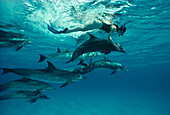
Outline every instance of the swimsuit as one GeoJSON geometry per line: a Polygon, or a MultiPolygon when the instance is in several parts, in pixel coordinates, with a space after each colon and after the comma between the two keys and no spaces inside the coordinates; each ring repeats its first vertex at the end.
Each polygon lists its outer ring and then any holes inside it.
{"type": "Polygon", "coordinates": [[[103,24],[101,28],[98,29],[104,30],[107,34],[108,33],[111,31],[111,25],[105,24],[107,23],[102,22],[103,24]]]}
{"type": "MultiPolygon", "coordinates": [[[[101,28],[98,28],[103,30],[107,33],[109,33],[111,30],[111,26],[113,25],[109,25],[100,20],[103,24],[101,28]]],[[[116,32],[117,32],[119,27],[115,24],[112,24],[116,26],[116,32]]]]}

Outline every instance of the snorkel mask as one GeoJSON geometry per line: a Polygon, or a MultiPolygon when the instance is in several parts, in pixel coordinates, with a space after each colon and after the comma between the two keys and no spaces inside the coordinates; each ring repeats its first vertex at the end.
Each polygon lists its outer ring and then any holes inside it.
{"type": "Polygon", "coordinates": [[[118,36],[123,35],[126,31],[125,23],[124,22],[123,26],[121,26],[118,30],[118,36]]]}

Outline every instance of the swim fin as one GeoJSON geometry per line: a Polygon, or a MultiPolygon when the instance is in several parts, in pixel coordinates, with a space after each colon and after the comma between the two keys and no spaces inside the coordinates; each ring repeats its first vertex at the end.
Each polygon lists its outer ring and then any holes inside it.
{"type": "Polygon", "coordinates": [[[68,28],[63,29],[65,30],[59,31],[55,30],[52,26],[48,25],[46,26],[48,26],[48,30],[55,34],[65,33],[68,29],[68,28]]]}

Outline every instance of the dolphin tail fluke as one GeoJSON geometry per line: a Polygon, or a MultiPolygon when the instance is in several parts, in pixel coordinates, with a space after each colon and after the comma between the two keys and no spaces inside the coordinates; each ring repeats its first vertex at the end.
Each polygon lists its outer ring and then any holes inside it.
{"type": "Polygon", "coordinates": [[[41,62],[45,60],[46,58],[47,60],[46,56],[45,56],[41,54],[40,53],[40,58],[38,62],[41,62]]]}
{"type": "Polygon", "coordinates": [[[2,75],[3,74],[5,74],[11,72],[11,69],[5,68],[1,68],[3,71],[2,75]]]}

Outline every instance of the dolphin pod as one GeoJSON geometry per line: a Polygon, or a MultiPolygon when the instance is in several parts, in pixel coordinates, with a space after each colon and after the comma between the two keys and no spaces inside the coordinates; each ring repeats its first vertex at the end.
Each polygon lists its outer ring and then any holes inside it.
{"type": "MultiPolygon", "coordinates": [[[[4,95],[0,96],[0,100],[19,99],[26,99],[28,102],[33,103],[37,101],[39,99],[50,99],[46,95],[41,92],[42,91],[51,90],[55,90],[56,88],[49,83],[61,83],[63,84],[59,87],[61,88],[66,86],[71,83],[76,82],[80,80],[87,79],[83,75],[93,71],[93,70],[101,68],[104,68],[112,70],[112,74],[113,74],[119,71],[129,71],[121,64],[110,60],[104,56],[104,59],[101,59],[97,61],[92,62],[92,58],[96,57],[100,59],[100,56],[106,55],[112,52],[117,52],[126,53],[122,47],[118,44],[114,42],[113,42],[111,38],[103,39],[105,38],[98,38],[93,35],[89,33],[86,34],[90,36],[90,39],[86,41],[73,50],[75,51],[67,50],[63,52],[58,48],[58,50],[56,53],[50,54],[46,56],[40,54],[40,58],[38,62],[42,62],[45,60],[54,59],[52,58],[59,59],[66,59],[64,60],[70,59],[66,63],[72,62],[77,59],[79,59],[80,63],[79,62],[80,67],[76,67],[72,69],[68,70],[57,69],[51,62],[47,61],[48,65],[46,68],[42,69],[38,69],[16,68],[3,68],[2,66],[3,73],[1,74],[13,73],[19,75],[23,77],[22,79],[10,81],[6,83],[2,84],[0,84],[0,92],[11,90],[14,90],[14,92],[4,95]],[[90,63],[88,64],[84,63],[85,59],[90,59],[90,63]]],[[[21,33],[8,32],[0,29],[0,48],[9,47],[16,47],[16,51],[21,49],[24,45],[31,43],[31,41],[21,33]]],[[[9,29],[10,27],[5,28],[5,27],[0,25],[0,28],[9,29]]]]}

